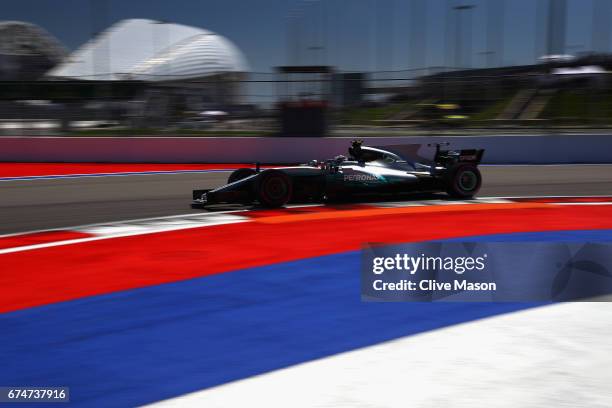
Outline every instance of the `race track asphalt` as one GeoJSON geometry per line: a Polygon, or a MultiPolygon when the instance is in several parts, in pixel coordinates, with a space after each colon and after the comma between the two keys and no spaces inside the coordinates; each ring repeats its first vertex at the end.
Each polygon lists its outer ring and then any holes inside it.
{"type": "MultiPolygon", "coordinates": [[[[190,208],[191,190],[198,188],[212,188],[224,184],[230,172],[214,172],[93,177],[0,181],[0,234],[55,228],[63,228],[93,223],[201,212],[190,208]]],[[[566,195],[612,195],[612,165],[549,165],[545,166],[481,166],[484,181],[479,196],[543,196],[566,195]]]]}

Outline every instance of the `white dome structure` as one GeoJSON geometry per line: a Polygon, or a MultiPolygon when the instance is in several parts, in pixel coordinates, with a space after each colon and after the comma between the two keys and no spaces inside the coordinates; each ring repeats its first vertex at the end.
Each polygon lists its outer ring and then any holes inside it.
{"type": "Polygon", "coordinates": [[[66,61],[49,72],[46,76],[61,79],[98,80],[121,80],[132,79],[156,82],[175,81],[184,81],[224,74],[249,72],[248,66],[243,55],[237,47],[224,37],[213,32],[198,28],[183,25],[143,19],[131,19],[118,22],[82,46],[69,56],[66,61]]]}

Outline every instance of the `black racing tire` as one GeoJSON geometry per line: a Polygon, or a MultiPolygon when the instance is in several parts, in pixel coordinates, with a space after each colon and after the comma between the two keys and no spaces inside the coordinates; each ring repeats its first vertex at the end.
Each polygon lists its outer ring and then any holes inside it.
{"type": "Polygon", "coordinates": [[[256,195],[259,202],[263,207],[274,208],[282,207],[290,201],[293,189],[292,182],[289,176],[283,172],[278,170],[269,170],[262,173],[258,178],[256,186],[256,195]]]}
{"type": "Polygon", "coordinates": [[[447,183],[447,192],[451,197],[464,199],[472,197],[478,193],[482,183],[482,176],[476,165],[469,163],[465,163],[457,165],[449,171],[447,183]]]}
{"type": "Polygon", "coordinates": [[[253,175],[256,174],[256,171],[250,168],[241,168],[236,170],[231,173],[228,179],[228,184],[244,179],[253,175]]]}

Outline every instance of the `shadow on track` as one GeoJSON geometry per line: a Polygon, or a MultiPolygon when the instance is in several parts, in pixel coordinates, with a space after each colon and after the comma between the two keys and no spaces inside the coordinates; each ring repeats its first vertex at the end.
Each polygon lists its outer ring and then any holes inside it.
{"type": "MultiPolygon", "coordinates": [[[[462,201],[462,200],[449,197],[446,193],[406,193],[400,195],[394,194],[371,196],[355,196],[350,198],[330,200],[322,202],[300,203],[295,205],[300,207],[313,205],[330,207],[332,208],[349,204],[369,204],[376,203],[405,202],[407,203],[419,201],[435,200],[456,201],[462,201]]],[[[227,204],[212,204],[200,209],[210,212],[228,211],[247,210],[251,211],[264,210],[269,210],[271,209],[257,204],[243,204],[229,203],[227,204]]],[[[290,202],[289,206],[275,209],[281,211],[293,206],[290,202]]]]}

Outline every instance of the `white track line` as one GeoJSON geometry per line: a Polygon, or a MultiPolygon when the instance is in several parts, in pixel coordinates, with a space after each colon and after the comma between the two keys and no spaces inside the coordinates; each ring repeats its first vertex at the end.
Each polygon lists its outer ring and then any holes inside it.
{"type": "MultiPolygon", "coordinates": [[[[398,206],[403,203],[407,206],[411,206],[413,202],[419,205],[432,205],[429,203],[434,203],[442,205],[446,205],[472,203],[507,203],[508,200],[526,198],[583,198],[594,197],[593,195],[583,196],[568,196],[558,195],[556,196],[510,196],[498,197],[492,196],[463,201],[449,200],[398,201],[392,202],[387,201],[375,202],[364,202],[365,205],[383,206],[398,206]]],[[[4,234],[0,234],[0,238],[10,237],[29,234],[57,231],[73,230],[78,230],[89,227],[93,227],[111,224],[141,222],[193,216],[199,215],[203,213],[184,213],[174,215],[140,218],[89,224],[74,225],[61,227],[31,230],[4,234]]],[[[231,214],[252,211],[248,209],[236,209],[232,210],[209,212],[203,214],[231,214]]],[[[287,206],[286,208],[301,208],[323,206],[326,204],[300,204],[287,206]]],[[[612,195],[594,195],[597,197],[612,198],[612,195]]],[[[577,203],[554,203],[565,205],[574,205],[577,203]]]]}
{"type": "MultiPolygon", "coordinates": [[[[103,223],[96,223],[70,227],[38,230],[1,235],[0,238],[8,238],[39,233],[62,231],[80,232],[95,235],[88,237],[43,243],[0,249],[0,255],[5,254],[30,250],[95,241],[105,239],[147,234],[227,224],[250,221],[252,218],[240,214],[249,211],[245,209],[199,213],[190,213],[167,216],[135,219],[103,223]]],[[[290,205],[286,208],[297,208],[321,206],[323,204],[290,205]]]]}
{"type": "Polygon", "coordinates": [[[106,239],[148,234],[161,232],[172,231],[218,225],[230,224],[249,221],[251,219],[243,216],[228,214],[207,214],[204,216],[197,216],[186,217],[182,220],[175,217],[170,217],[178,221],[161,222],[148,224],[144,223],[138,224],[123,223],[109,224],[102,224],[90,227],[74,229],[73,231],[94,234],[96,236],[22,246],[10,248],[0,249],[0,255],[5,254],[30,250],[82,243],[106,239]]]}
{"type": "MultiPolygon", "coordinates": [[[[0,249],[0,255],[11,253],[94,241],[106,239],[171,231],[210,226],[251,221],[250,217],[239,214],[249,212],[246,208],[226,211],[199,213],[190,213],[167,216],[134,219],[102,223],[89,224],[62,228],[45,229],[0,235],[0,238],[7,238],[39,233],[62,231],[80,232],[93,235],[88,237],[57,241],[0,249]]],[[[483,197],[478,199],[468,200],[441,200],[407,201],[364,203],[382,208],[405,207],[490,203],[510,203],[512,199],[496,197],[483,197]]],[[[581,203],[548,203],[555,205],[612,205],[612,203],[589,202],[581,203]]],[[[286,208],[302,208],[324,206],[322,204],[290,205],[286,208]]],[[[582,198],[591,196],[565,196],[569,198],[582,198]]],[[[563,198],[557,196],[535,198],[563,198]]]]}
{"type": "Polygon", "coordinates": [[[235,209],[237,210],[220,211],[201,213],[186,213],[173,215],[153,217],[131,219],[99,223],[85,224],[62,227],[43,229],[25,231],[0,235],[1,238],[38,233],[58,231],[65,231],[67,230],[74,231],[92,227],[93,228],[110,224],[133,223],[161,220],[162,221],[168,219],[214,214],[231,214],[249,211],[245,209],[235,209]]]}
{"type": "Polygon", "coordinates": [[[493,198],[502,199],[508,199],[539,198],[545,199],[548,198],[586,198],[595,197],[608,198],[612,198],[612,195],[593,194],[591,195],[544,195],[528,196],[524,195],[518,196],[505,196],[485,197],[481,197],[478,199],[489,199],[493,198]]]}
{"type": "Polygon", "coordinates": [[[395,201],[387,202],[365,203],[368,204],[383,208],[401,207],[424,206],[447,205],[483,204],[494,204],[509,203],[513,201],[507,199],[489,198],[478,198],[480,199],[466,200],[433,200],[411,201],[395,201]]]}
{"type": "Polygon", "coordinates": [[[552,204],[564,206],[571,205],[584,206],[588,206],[607,205],[612,205],[612,202],[582,202],[570,203],[560,202],[556,202],[554,203],[550,203],[552,204]]]}

